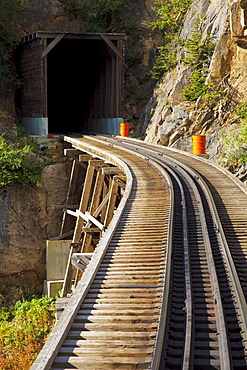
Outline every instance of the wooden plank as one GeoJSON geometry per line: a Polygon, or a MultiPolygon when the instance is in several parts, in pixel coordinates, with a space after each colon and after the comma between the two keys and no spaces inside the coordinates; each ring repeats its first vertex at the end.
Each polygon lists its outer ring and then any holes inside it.
{"type": "MultiPolygon", "coordinates": [[[[89,164],[86,175],[80,204],[79,211],[83,213],[85,213],[86,210],[88,206],[89,198],[92,185],[95,168],[95,161],[91,160],[90,162],[89,160],[89,164]]],[[[81,236],[81,232],[83,224],[83,220],[80,219],[82,218],[78,218],[77,221],[73,239],[73,243],[74,242],[80,241],[81,236]]]]}
{"type": "Polygon", "coordinates": [[[87,227],[83,227],[82,231],[85,233],[89,233],[92,232],[90,233],[99,232],[99,228],[95,228],[91,227],[93,228],[88,227],[87,229],[87,227]]]}
{"type": "Polygon", "coordinates": [[[92,256],[92,253],[73,253],[71,260],[72,264],[78,269],[82,272],[84,272],[85,269],[89,263],[92,256]]]}
{"type": "MultiPolygon", "coordinates": [[[[84,214],[88,206],[89,198],[93,182],[93,178],[95,169],[100,169],[104,164],[104,160],[95,160],[91,159],[89,162],[85,179],[79,210],[77,210],[77,214],[84,214]]],[[[68,260],[62,293],[62,297],[66,296],[69,291],[71,282],[72,274],[71,258],[73,253],[73,248],[71,248],[70,254],[68,260]]],[[[84,221],[83,217],[77,217],[76,225],[74,233],[72,242],[75,243],[81,240],[82,229],[84,225],[84,221]]],[[[70,214],[74,215],[73,211],[70,211],[70,214]]],[[[68,214],[68,209],[67,212],[68,214]]]]}
{"type": "Polygon", "coordinates": [[[100,34],[101,37],[109,47],[110,49],[113,53],[113,55],[117,55],[121,60],[123,58],[122,53],[120,51],[115,45],[106,35],[102,34],[100,34]]]}
{"type": "Polygon", "coordinates": [[[97,220],[97,219],[87,212],[86,211],[86,215],[91,222],[101,230],[104,230],[105,229],[105,225],[104,225],[97,220]]]}
{"type": "Polygon", "coordinates": [[[103,208],[107,203],[109,199],[110,195],[109,191],[105,196],[101,203],[98,207],[96,211],[93,214],[94,217],[97,217],[103,209],[103,208]]]}
{"type": "Polygon", "coordinates": [[[79,217],[78,216],[77,212],[67,209],[66,212],[68,214],[75,217],[79,217]]]}
{"type": "MultiPolygon", "coordinates": [[[[95,167],[92,163],[92,161],[89,161],[89,166],[88,166],[84,185],[80,204],[79,211],[83,213],[87,208],[93,178],[95,169],[95,167]]],[[[71,256],[72,258],[73,251],[74,253],[73,248],[71,248],[69,256],[65,275],[63,288],[62,291],[62,297],[64,297],[68,294],[70,287],[72,275],[71,256]]],[[[83,219],[80,218],[82,217],[77,217],[76,225],[74,233],[72,242],[79,242],[81,238],[81,231],[84,223],[83,219]]]]}
{"type": "Polygon", "coordinates": [[[121,179],[118,177],[117,178],[116,176],[115,181],[118,185],[119,186],[123,188],[127,187],[126,186],[126,183],[121,179]]]}
{"type": "MultiPolygon", "coordinates": [[[[76,184],[79,170],[80,167],[78,165],[76,160],[74,160],[72,164],[69,183],[66,199],[65,206],[65,208],[69,208],[68,205],[68,204],[70,200],[73,196],[75,192],[76,188],[76,184]]],[[[70,227],[70,223],[67,217],[66,216],[66,212],[64,212],[61,225],[60,234],[61,235],[62,235],[68,231],[71,226],[70,227]]]]}
{"type": "Polygon", "coordinates": [[[91,160],[93,158],[92,155],[88,154],[80,154],[79,157],[79,161],[82,162],[91,160]]]}
{"type": "MultiPolygon", "coordinates": [[[[88,214],[87,212],[88,218],[87,222],[88,221],[90,221],[101,230],[103,231],[104,229],[104,225],[94,218],[97,217],[100,212],[98,207],[99,205],[103,187],[104,181],[104,176],[102,169],[102,168],[98,170],[97,177],[95,182],[91,205],[90,206],[88,214]],[[96,211],[97,209],[98,213],[96,211]]],[[[86,252],[89,251],[91,245],[92,239],[92,235],[88,234],[85,234],[83,239],[82,252],[86,252]]],[[[90,223],[88,222],[86,226],[86,227],[90,227],[90,223]]]]}
{"type": "MultiPolygon", "coordinates": [[[[126,40],[127,38],[126,34],[120,33],[85,33],[67,32],[63,32],[65,40],[66,39],[70,39],[89,40],[101,40],[102,38],[102,34],[107,36],[108,37],[112,40],[117,40],[121,39],[122,40],[126,40]]],[[[23,38],[23,42],[24,42],[27,37],[29,41],[30,40],[36,38],[55,38],[62,32],[52,32],[42,31],[38,31],[36,32],[28,35],[23,38]]]]}
{"type": "Polygon", "coordinates": [[[246,44],[247,44],[247,36],[232,36],[233,42],[237,43],[246,44]]]}
{"type": "Polygon", "coordinates": [[[105,226],[108,227],[111,220],[113,216],[116,202],[116,200],[118,193],[117,194],[118,188],[118,184],[113,180],[111,184],[109,199],[108,206],[107,205],[106,215],[104,223],[105,226]]]}
{"type": "Polygon", "coordinates": [[[66,33],[62,33],[58,35],[57,35],[53,41],[43,50],[42,54],[42,58],[45,58],[50,51],[64,38],[65,34],[66,33]]]}
{"type": "Polygon", "coordinates": [[[117,58],[112,58],[111,61],[111,68],[110,85],[109,85],[111,90],[110,91],[110,95],[111,113],[112,117],[118,117],[117,113],[117,109],[118,103],[119,98],[117,94],[117,89],[116,87],[118,82],[117,69],[117,58]]]}
{"type": "MultiPolygon", "coordinates": [[[[45,59],[42,59],[42,74],[43,72],[42,81],[42,86],[41,97],[43,94],[43,117],[48,117],[48,103],[47,88],[48,90],[47,83],[47,58],[43,58],[45,59]]],[[[47,43],[47,39],[43,39],[45,40],[42,40],[42,46],[46,47],[47,43]]]]}
{"type": "MultiPolygon", "coordinates": [[[[108,187],[105,181],[104,182],[102,191],[102,195],[104,199],[105,198],[107,194],[108,196],[107,202],[108,201],[110,193],[109,194],[108,187]]],[[[107,203],[106,201],[101,210],[101,223],[105,223],[104,222],[106,211],[106,203],[107,203]]]]}
{"type": "MultiPolygon", "coordinates": [[[[116,76],[116,115],[117,117],[121,117],[123,113],[123,107],[122,109],[123,103],[123,82],[122,84],[123,76],[123,64],[122,60],[118,58],[116,61],[116,72],[115,70],[116,76]]],[[[122,49],[123,47],[123,43],[119,42],[118,43],[118,47],[122,49]]]]}
{"type": "Polygon", "coordinates": [[[104,167],[103,166],[102,171],[104,175],[114,174],[118,174],[122,173],[122,170],[119,168],[115,166],[111,166],[113,167],[104,167]]]}
{"type": "Polygon", "coordinates": [[[102,170],[102,168],[101,167],[98,171],[94,187],[91,204],[89,209],[89,213],[94,214],[94,213],[98,207],[99,203],[100,203],[100,199],[102,191],[104,180],[104,176],[105,176],[102,170]]]}
{"type": "Polygon", "coordinates": [[[74,228],[73,230],[71,230],[65,233],[59,235],[55,237],[50,239],[51,241],[54,240],[59,240],[69,237],[67,236],[72,236],[74,232],[74,228]]]}
{"type": "Polygon", "coordinates": [[[82,153],[81,150],[76,149],[72,148],[67,149],[69,148],[65,149],[64,150],[64,155],[66,156],[73,157],[77,155],[79,156],[82,153]]]}
{"type": "MultiPolygon", "coordinates": [[[[71,215],[77,217],[81,215],[81,216],[84,220],[88,221],[85,227],[82,228],[82,231],[84,231],[84,229],[87,229],[91,231],[89,228],[92,222],[88,216],[86,215],[88,214],[83,214],[80,212],[75,212],[68,210],[71,215]]],[[[105,205],[106,205],[110,195],[110,193],[108,192],[101,203],[98,207],[96,211],[94,213],[92,217],[95,219],[95,217],[99,217],[98,216],[105,205]]],[[[97,230],[98,232],[98,229],[97,230]]]]}

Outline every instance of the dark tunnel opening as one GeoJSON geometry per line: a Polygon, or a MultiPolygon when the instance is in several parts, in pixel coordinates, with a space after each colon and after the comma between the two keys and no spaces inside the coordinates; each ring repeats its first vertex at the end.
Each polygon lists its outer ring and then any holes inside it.
{"type": "Polygon", "coordinates": [[[96,82],[102,73],[102,69],[105,63],[103,61],[106,57],[104,42],[95,40],[93,43],[89,40],[62,40],[52,49],[48,55],[47,66],[47,92],[49,132],[54,133],[72,131],[83,131],[87,130],[88,119],[93,108],[95,91],[97,88],[96,82]]]}

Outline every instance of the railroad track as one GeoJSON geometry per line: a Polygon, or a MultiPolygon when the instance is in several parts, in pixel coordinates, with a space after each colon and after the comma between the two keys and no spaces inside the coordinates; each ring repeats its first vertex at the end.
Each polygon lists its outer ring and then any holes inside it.
{"type": "Polygon", "coordinates": [[[89,265],[49,339],[33,365],[31,370],[52,369],[153,369],[247,369],[246,354],[246,299],[245,294],[246,280],[245,263],[241,259],[244,253],[241,248],[246,242],[243,237],[244,213],[238,209],[242,221],[241,226],[226,188],[240,196],[243,206],[246,202],[246,195],[238,184],[229,178],[225,184],[226,174],[206,162],[178,152],[151,146],[138,142],[113,138],[84,138],[82,139],[65,138],[76,148],[104,158],[107,152],[124,159],[128,180],[125,194],[108,230],[97,247],[89,265]],[[213,181],[220,174],[221,178],[220,192],[213,181]]]}

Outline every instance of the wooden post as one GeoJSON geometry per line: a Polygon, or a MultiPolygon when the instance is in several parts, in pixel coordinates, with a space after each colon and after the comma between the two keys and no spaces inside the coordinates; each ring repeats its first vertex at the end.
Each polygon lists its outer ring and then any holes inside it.
{"type": "Polygon", "coordinates": [[[89,213],[92,214],[95,212],[98,207],[99,206],[102,192],[102,189],[104,181],[104,175],[102,171],[102,169],[101,167],[98,171],[96,179],[93,193],[92,197],[92,201],[89,209],[89,213]]]}
{"type": "MultiPolygon", "coordinates": [[[[73,160],[71,171],[70,179],[69,184],[66,200],[65,205],[65,209],[69,202],[70,200],[74,194],[76,189],[76,181],[78,173],[79,167],[80,167],[76,160],[73,160]]],[[[60,236],[69,231],[68,228],[68,222],[66,210],[65,211],[63,215],[62,223],[60,232],[60,236]]]]}
{"type": "MultiPolygon", "coordinates": [[[[109,191],[109,190],[105,181],[104,182],[102,191],[102,195],[103,199],[104,199],[106,195],[109,191]]],[[[107,208],[106,204],[102,209],[101,214],[101,223],[105,224],[104,223],[106,211],[106,206],[107,208]]]]}
{"type": "Polygon", "coordinates": [[[118,193],[118,184],[115,180],[116,177],[114,176],[112,180],[112,181],[110,189],[110,197],[106,212],[106,215],[104,224],[107,228],[108,226],[114,213],[114,211],[116,200],[118,193]]]}
{"type": "MultiPolygon", "coordinates": [[[[101,197],[103,185],[104,185],[104,178],[105,176],[102,171],[102,168],[100,168],[97,173],[97,175],[94,187],[91,204],[90,203],[89,213],[94,216],[99,205],[101,197]]],[[[84,232],[84,236],[81,249],[81,253],[87,253],[93,251],[90,248],[92,242],[92,238],[93,236],[91,232],[84,232]]],[[[75,282],[75,286],[81,276],[81,272],[77,271],[75,282]]],[[[85,228],[89,228],[91,226],[91,222],[88,222],[85,226],[85,228]]]]}
{"type": "MultiPolygon", "coordinates": [[[[95,168],[98,166],[101,167],[105,163],[101,160],[90,160],[88,166],[84,185],[80,205],[78,210],[84,214],[87,209],[92,186],[95,168]]],[[[71,258],[74,251],[71,247],[68,260],[65,276],[62,292],[62,297],[65,297],[68,293],[70,288],[72,276],[72,271],[71,258]]],[[[84,224],[84,220],[80,217],[77,217],[76,225],[73,237],[72,243],[80,242],[81,238],[82,230],[84,224]]]]}

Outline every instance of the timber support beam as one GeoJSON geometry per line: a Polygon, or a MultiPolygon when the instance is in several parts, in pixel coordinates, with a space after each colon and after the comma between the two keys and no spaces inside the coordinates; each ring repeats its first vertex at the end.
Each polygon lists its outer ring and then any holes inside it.
{"type": "MultiPolygon", "coordinates": [[[[100,159],[93,158],[90,154],[86,154],[76,149],[66,149],[66,154],[73,158],[73,163],[70,182],[67,199],[64,205],[64,217],[63,224],[65,224],[66,217],[71,217],[75,219],[75,224],[72,241],[69,253],[64,282],[62,290],[62,297],[66,297],[70,291],[72,283],[73,270],[76,266],[77,270],[74,284],[75,288],[84,270],[81,263],[75,263],[76,258],[74,254],[79,253],[83,255],[93,253],[93,252],[105,230],[109,225],[125,188],[126,179],[121,169],[115,166],[111,166],[100,159]],[[84,181],[82,185],[82,190],[78,208],[73,205],[69,208],[69,202],[73,186],[73,181],[76,165],[75,163],[82,163],[86,164],[86,171],[84,181]]],[[[65,235],[66,231],[63,225],[60,236],[65,235]]],[[[81,168],[79,165],[77,168],[81,168]]]]}

